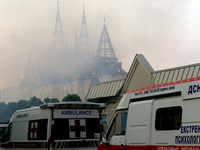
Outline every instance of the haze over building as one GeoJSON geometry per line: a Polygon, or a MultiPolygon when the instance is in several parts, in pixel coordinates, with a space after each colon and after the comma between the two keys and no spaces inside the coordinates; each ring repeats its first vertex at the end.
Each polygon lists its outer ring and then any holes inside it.
{"type": "Polygon", "coordinates": [[[104,24],[102,32],[97,50],[91,46],[89,33],[89,29],[87,28],[87,24],[84,6],[83,5],[83,10],[80,34],[74,33],[75,35],[74,44],[71,45],[67,43],[67,37],[64,33],[62,25],[62,16],[59,9],[59,3],[57,0],[57,12],[56,17],[55,30],[53,34],[53,40],[50,44],[44,60],[41,60],[41,66],[35,69],[33,68],[30,55],[29,53],[27,65],[24,72],[21,77],[21,82],[19,86],[11,88],[0,90],[0,101],[8,102],[17,101],[23,99],[28,99],[34,95],[42,100],[47,97],[50,98],[57,98],[60,100],[68,94],[76,94],[80,95],[83,100],[90,86],[95,83],[117,79],[124,78],[127,74],[122,68],[122,63],[118,62],[118,60],[114,51],[108,31],[106,25],[105,18],[104,20],[104,24]]]}

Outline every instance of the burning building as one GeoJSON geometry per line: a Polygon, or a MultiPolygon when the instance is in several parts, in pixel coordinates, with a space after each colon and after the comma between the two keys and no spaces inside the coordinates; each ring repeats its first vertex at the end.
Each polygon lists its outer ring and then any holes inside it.
{"type": "Polygon", "coordinates": [[[26,69],[21,78],[21,82],[19,87],[0,90],[0,100],[7,102],[12,101],[16,101],[22,99],[27,99],[31,97],[31,96],[35,96],[43,100],[43,99],[47,97],[52,98],[57,98],[60,100],[68,94],[78,94],[83,100],[91,85],[95,83],[117,79],[124,78],[127,74],[122,68],[122,63],[118,62],[117,58],[116,56],[106,27],[105,20],[97,51],[91,48],[84,7],[83,8],[82,21],[80,34],[79,39],[76,32],[75,44],[73,46],[69,46],[65,37],[62,27],[61,17],[59,9],[59,3],[57,0],[57,10],[55,30],[53,36],[53,40],[48,49],[45,59],[44,59],[40,68],[37,68],[37,71],[33,69],[30,57],[29,58],[26,69]]]}

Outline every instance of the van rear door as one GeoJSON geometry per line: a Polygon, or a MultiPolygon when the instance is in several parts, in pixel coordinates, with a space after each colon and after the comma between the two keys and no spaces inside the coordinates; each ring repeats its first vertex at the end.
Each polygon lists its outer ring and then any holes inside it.
{"type": "Polygon", "coordinates": [[[82,109],[53,109],[53,117],[54,123],[53,130],[53,134],[55,142],[55,147],[56,149],[61,148],[75,148],[79,149],[84,148],[88,149],[92,148],[96,148],[99,144],[100,138],[100,113],[98,109],[84,109],[80,108],[82,109]]]}

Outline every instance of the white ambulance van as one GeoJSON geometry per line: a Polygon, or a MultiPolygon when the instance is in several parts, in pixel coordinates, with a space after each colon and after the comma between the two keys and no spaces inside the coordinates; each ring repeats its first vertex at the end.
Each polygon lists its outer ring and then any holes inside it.
{"type": "Polygon", "coordinates": [[[33,107],[33,108],[16,111],[11,118],[3,139],[3,144],[1,145],[1,149],[8,150],[30,150],[34,149],[41,150],[62,150],[66,149],[73,150],[92,150],[97,149],[100,142],[101,137],[101,133],[103,130],[103,126],[100,111],[100,107],[104,107],[104,104],[91,103],[87,102],[64,102],[60,103],[50,103],[42,105],[39,107],[33,107]]]}
{"type": "Polygon", "coordinates": [[[98,150],[200,150],[200,77],[179,81],[158,85],[148,87],[131,91],[125,94],[121,100],[116,110],[105,134],[103,135],[101,144],[99,145],[98,150]]]}

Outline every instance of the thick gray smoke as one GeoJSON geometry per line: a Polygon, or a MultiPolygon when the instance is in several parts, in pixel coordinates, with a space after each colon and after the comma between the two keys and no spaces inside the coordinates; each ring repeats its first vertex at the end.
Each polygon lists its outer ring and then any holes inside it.
{"type": "MultiPolygon", "coordinates": [[[[125,70],[128,71],[131,64],[134,58],[135,54],[140,53],[145,56],[155,70],[162,69],[199,62],[200,36],[200,8],[200,2],[196,0],[179,0],[175,1],[171,0],[157,0],[153,1],[143,0],[94,0],[90,1],[82,0],[60,0],[60,11],[64,33],[67,37],[67,41],[70,45],[74,44],[76,32],[80,32],[82,12],[84,4],[88,30],[94,51],[96,51],[103,26],[105,17],[107,28],[116,54],[118,59],[122,63],[125,70]]],[[[1,71],[0,76],[0,89],[16,86],[20,84],[20,78],[26,68],[29,52],[34,69],[41,68],[45,59],[49,45],[52,41],[55,25],[57,2],[54,0],[36,0],[32,1],[22,0],[0,0],[0,32],[0,67],[1,71]]],[[[76,72],[75,66],[78,66],[75,61],[69,61],[69,65],[62,67],[71,72],[76,72]]]]}

